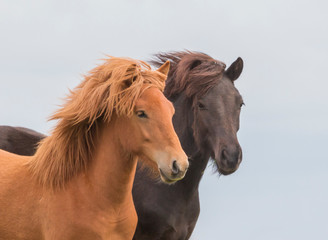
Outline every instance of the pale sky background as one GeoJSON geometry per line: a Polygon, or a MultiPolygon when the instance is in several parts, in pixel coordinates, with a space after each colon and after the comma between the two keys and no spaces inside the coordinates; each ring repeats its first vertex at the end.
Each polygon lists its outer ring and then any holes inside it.
{"type": "Polygon", "coordinates": [[[24,126],[47,134],[55,122],[45,121],[61,102],[69,88],[73,88],[79,83],[81,76],[95,66],[105,54],[143,59],[148,59],[156,52],[188,49],[206,53],[230,65],[239,55],[245,62],[244,71],[236,85],[243,96],[246,104],[242,111],[239,138],[243,151],[243,161],[238,171],[230,176],[220,178],[208,168],[200,186],[201,214],[192,237],[195,240],[310,240],[328,240],[328,159],[327,155],[328,141],[328,81],[327,77],[328,53],[328,2],[324,0],[274,0],[270,1],[260,0],[198,1],[188,0],[122,0],[118,1],[82,0],[0,0],[0,125],[24,126]]]}

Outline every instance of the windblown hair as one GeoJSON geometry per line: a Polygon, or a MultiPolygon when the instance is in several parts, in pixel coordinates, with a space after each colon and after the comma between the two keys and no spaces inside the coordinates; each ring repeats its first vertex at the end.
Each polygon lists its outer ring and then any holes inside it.
{"type": "Polygon", "coordinates": [[[133,115],[135,103],[144,90],[150,87],[156,87],[162,91],[164,90],[166,75],[156,71],[151,71],[151,67],[146,63],[142,61],[125,58],[121,58],[109,57],[104,64],[100,65],[89,72],[85,77],[81,84],[70,93],[64,106],[53,115],[49,120],[59,120],[51,135],[43,140],[39,145],[36,153],[27,164],[33,174],[42,185],[54,189],[64,187],[65,183],[82,171],[86,170],[94,152],[95,144],[101,124],[105,122],[109,123],[113,114],[130,117],[133,115]]]}
{"type": "Polygon", "coordinates": [[[214,59],[206,54],[200,52],[184,51],[178,52],[160,53],[155,55],[155,59],[150,62],[154,65],[159,66],[168,60],[170,61],[170,69],[166,83],[165,91],[164,92],[166,97],[172,100],[181,93],[184,92],[188,98],[199,97],[203,96],[208,90],[217,85],[220,79],[222,79],[226,65],[218,60],[214,59]]]}

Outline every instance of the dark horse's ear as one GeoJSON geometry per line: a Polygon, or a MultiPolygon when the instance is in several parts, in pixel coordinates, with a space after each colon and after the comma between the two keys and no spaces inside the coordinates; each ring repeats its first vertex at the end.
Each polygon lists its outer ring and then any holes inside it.
{"type": "Polygon", "coordinates": [[[197,60],[193,61],[190,67],[190,71],[191,70],[198,66],[202,63],[201,60],[197,60]]]}
{"type": "Polygon", "coordinates": [[[240,75],[243,69],[243,62],[242,58],[238,57],[236,61],[234,61],[231,65],[225,72],[226,76],[232,81],[235,81],[240,75]]]}

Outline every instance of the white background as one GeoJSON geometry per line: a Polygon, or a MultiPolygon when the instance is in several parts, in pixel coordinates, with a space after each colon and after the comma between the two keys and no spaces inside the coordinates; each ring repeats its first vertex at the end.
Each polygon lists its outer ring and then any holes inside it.
{"type": "Polygon", "coordinates": [[[254,0],[204,1],[180,0],[122,0],[118,1],[104,0],[42,0],[0,0],[0,125],[24,126],[47,134],[55,123],[45,121],[58,107],[69,88],[74,88],[85,73],[95,66],[104,55],[127,56],[146,60],[159,51],[174,51],[186,49],[204,52],[230,65],[239,55],[245,62],[244,71],[236,84],[247,104],[242,111],[239,137],[244,156],[239,171],[227,177],[212,175],[210,165],[200,185],[201,215],[191,239],[223,240],[328,240],[328,159],[327,155],[328,139],[328,81],[327,77],[328,53],[328,1],[254,0]]]}

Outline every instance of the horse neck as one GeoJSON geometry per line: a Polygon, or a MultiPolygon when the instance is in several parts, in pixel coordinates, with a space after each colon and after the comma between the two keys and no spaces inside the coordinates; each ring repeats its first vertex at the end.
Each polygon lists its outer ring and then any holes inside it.
{"type": "MultiPolygon", "coordinates": [[[[97,197],[103,199],[107,202],[109,201],[112,206],[119,205],[123,203],[132,201],[132,186],[135,174],[137,162],[137,158],[132,156],[124,151],[120,142],[119,139],[120,134],[117,127],[112,120],[111,123],[101,129],[99,140],[96,144],[94,153],[94,157],[91,162],[89,171],[86,175],[97,197]]],[[[117,119],[116,122],[120,122],[117,119]]]]}
{"type": "MultiPolygon", "coordinates": [[[[185,150],[187,155],[189,156],[189,162],[190,164],[187,172],[184,178],[176,184],[180,186],[181,187],[181,191],[183,191],[186,198],[190,198],[196,191],[198,191],[199,184],[201,180],[208,163],[209,159],[209,154],[205,154],[200,152],[200,151],[193,140],[193,144],[187,145],[189,146],[183,149],[193,149],[195,150],[189,150],[191,151],[185,150]]],[[[190,142],[190,139],[181,139],[182,144],[184,142],[190,142]]]]}
{"type": "Polygon", "coordinates": [[[186,97],[181,96],[174,101],[174,105],[176,109],[176,113],[173,118],[174,127],[181,143],[183,149],[186,153],[189,158],[190,165],[186,174],[184,178],[175,184],[178,188],[178,185],[184,193],[184,196],[188,197],[198,190],[199,184],[208,163],[210,156],[210,154],[202,152],[202,150],[197,145],[194,138],[194,131],[192,127],[194,115],[192,109],[191,102],[185,98],[186,97]]]}

